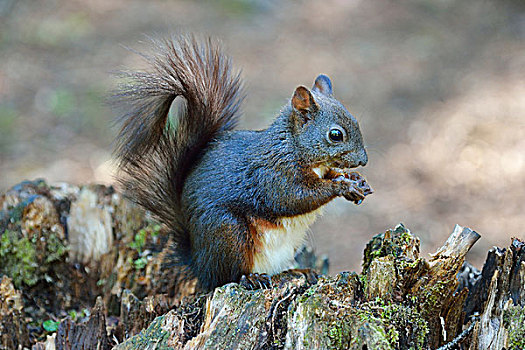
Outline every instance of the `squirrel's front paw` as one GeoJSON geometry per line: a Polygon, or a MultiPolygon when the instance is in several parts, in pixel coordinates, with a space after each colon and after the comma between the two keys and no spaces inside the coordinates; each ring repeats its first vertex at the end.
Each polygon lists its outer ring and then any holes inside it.
{"type": "Polygon", "coordinates": [[[343,196],[346,199],[355,203],[356,204],[360,204],[363,200],[365,198],[365,194],[364,194],[362,189],[361,189],[353,183],[345,181],[342,181],[341,184],[339,191],[339,196],[343,196]]]}
{"type": "Polygon", "coordinates": [[[374,192],[372,190],[364,178],[359,173],[355,172],[346,172],[342,171],[332,178],[332,181],[336,184],[337,188],[337,192],[338,196],[342,196],[346,199],[353,202],[358,205],[366,198],[364,197],[374,192]]]}

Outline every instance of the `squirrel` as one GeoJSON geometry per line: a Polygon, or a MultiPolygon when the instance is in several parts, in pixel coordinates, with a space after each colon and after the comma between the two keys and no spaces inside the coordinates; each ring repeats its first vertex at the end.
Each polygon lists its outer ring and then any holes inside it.
{"type": "Polygon", "coordinates": [[[296,250],[304,241],[308,227],[313,223],[323,206],[334,198],[342,196],[358,205],[372,190],[358,173],[348,173],[347,169],[366,165],[368,160],[358,122],[334,96],[330,79],[325,75],[318,75],[311,90],[302,85],[296,88],[291,99],[268,128],[260,131],[233,130],[239,120],[241,103],[244,98],[240,74],[233,72],[230,60],[213,40],[200,41],[191,35],[154,42],[155,52],[151,55],[142,55],[150,65],[150,70],[123,73],[127,80],[120,87],[116,95],[118,103],[125,111],[118,121],[121,125],[115,149],[120,174],[118,180],[129,198],[147,210],[171,231],[178,265],[184,266],[202,289],[209,290],[252,274],[274,274],[288,267],[296,250]],[[182,98],[176,114],[171,112],[174,101],[182,98]]]}

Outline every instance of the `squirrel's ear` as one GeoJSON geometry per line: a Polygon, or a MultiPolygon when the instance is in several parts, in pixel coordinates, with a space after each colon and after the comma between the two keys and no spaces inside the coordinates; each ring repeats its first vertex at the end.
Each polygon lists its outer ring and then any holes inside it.
{"type": "Polygon", "coordinates": [[[318,108],[318,107],[310,91],[304,86],[298,86],[295,91],[292,97],[291,103],[293,108],[298,111],[303,115],[306,116],[307,113],[311,112],[315,112],[318,108]]]}
{"type": "Polygon", "coordinates": [[[333,92],[332,89],[332,84],[329,77],[323,74],[320,74],[316,79],[313,86],[312,90],[318,92],[319,92],[327,96],[331,96],[333,92]]]}

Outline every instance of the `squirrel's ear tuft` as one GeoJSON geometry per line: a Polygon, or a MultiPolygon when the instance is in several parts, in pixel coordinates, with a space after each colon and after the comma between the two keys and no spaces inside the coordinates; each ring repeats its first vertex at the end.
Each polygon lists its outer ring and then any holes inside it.
{"type": "Polygon", "coordinates": [[[300,112],[304,115],[310,112],[313,112],[317,110],[317,105],[310,91],[304,86],[298,86],[295,91],[292,97],[291,104],[294,109],[300,112]]]}
{"type": "Polygon", "coordinates": [[[327,96],[331,96],[333,92],[332,89],[332,85],[331,81],[329,77],[323,74],[320,74],[316,79],[313,86],[312,90],[318,92],[319,92],[327,96]]]}

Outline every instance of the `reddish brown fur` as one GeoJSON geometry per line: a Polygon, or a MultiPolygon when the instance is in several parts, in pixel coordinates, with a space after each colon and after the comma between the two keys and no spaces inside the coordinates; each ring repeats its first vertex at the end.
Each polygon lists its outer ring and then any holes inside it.
{"type": "Polygon", "coordinates": [[[252,241],[252,245],[251,250],[247,250],[243,253],[246,257],[246,269],[247,273],[251,272],[253,270],[254,262],[254,256],[256,251],[260,251],[262,248],[262,243],[255,224],[250,224],[248,225],[248,229],[249,237],[250,235],[252,241]]]}
{"type": "Polygon", "coordinates": [[[283,228],[283,226],[279,224],[260,218],[254,218],[252,217],[248,226],[249,233],[253,243],[251,251],[245,252],[248,259],[249,270],[251,271],[253,267],[255,253],[260,252],[264,249],[263,244],[261,240],[261,236],[266,232],[266,230],[283,228]]]}

